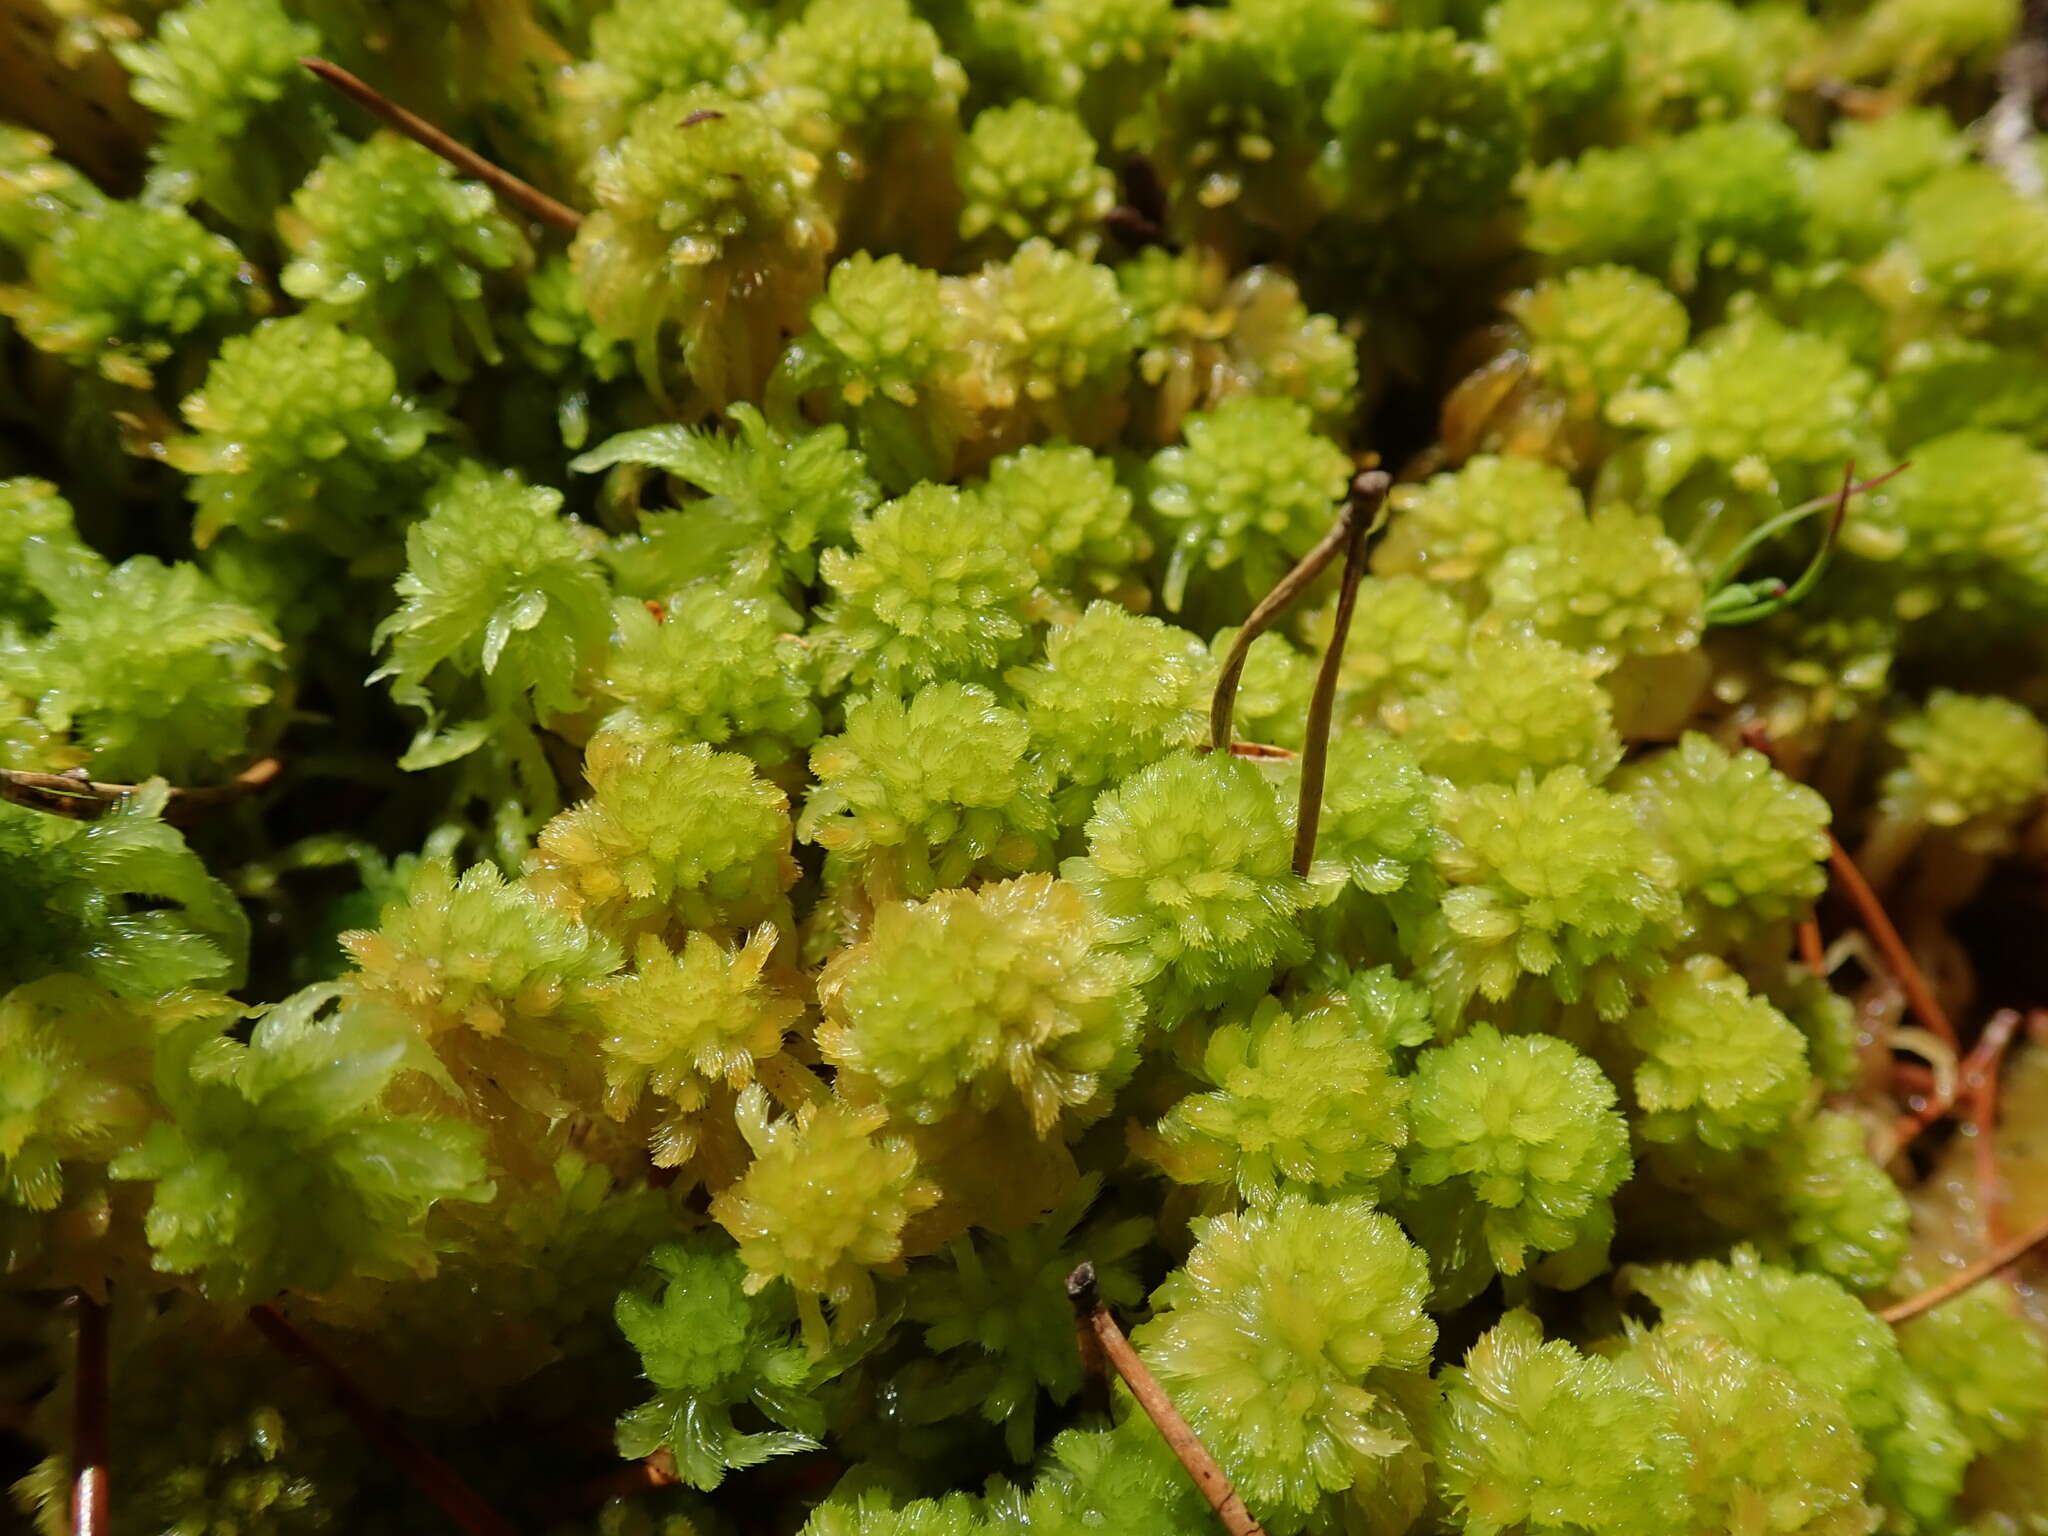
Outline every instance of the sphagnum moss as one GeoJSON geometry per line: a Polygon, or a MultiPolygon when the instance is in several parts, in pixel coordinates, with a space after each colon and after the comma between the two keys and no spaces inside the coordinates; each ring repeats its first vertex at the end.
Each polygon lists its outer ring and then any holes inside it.
{"type": "Polygon", "coordinates": [[[2037,1323],[1981,1277],[2041,1231],[2045,1165],[1997,1108],[2040,1076],[2005,898],[2042,874],[2048,235],[2035,144],[1974,129],[2022,10],[2010,0],[1888,0],[1864,7],[1565,0],[936,0],[48,3],[66,51],[0,134],[0,1278],[35,1465],[15,1495],[45,1534],[68,1529],[73,1476],[106,1452],[104,1533],[252,1536],[414,1527],[432,1500],[471,1533],[543,1516],[564,1534],[708,1536],[742,1523],[825,1536],[1237,1534],[1863,1536],[2018,1530],[2048,1497],[2048,1358],[2037,1323]],[[154,142],[81,141],[61,91],[125,72],[154,142]],[[1087,1332],[1155,1381],[1132,1400],[1091,1374],[1061,1280],[1088,1264],[1087,1332]],[[382,91],[474,151],[459,168],[358,112],[382,91]],[[368,82],[344,102],[296,62],[326,49],[368,82]],[[375,1403],[371,1440],[326,1404],[321,1372],[375,1403]],[[141,188],[97,188],[75,165],[137,167],[141,188]],[[266,1368],[269,1338],[316,1369],[266,1368]]]}

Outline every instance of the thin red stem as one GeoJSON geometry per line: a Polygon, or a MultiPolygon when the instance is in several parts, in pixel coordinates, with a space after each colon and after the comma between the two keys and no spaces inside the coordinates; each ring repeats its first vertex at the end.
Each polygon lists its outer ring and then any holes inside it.
{"type": "Polygon", "coordinates": [[[105,1536],[111,1529],[108,1469],[110,1400],[107,1308],[81,1291],[75,1297],[77,1325],[73,1417],[73,1483],[71,1499],[71,1528],[74,1536],[105,1536]]]}
{"type": "Polygon", "coordinates": [[[1797,924],[1796,934],[1798,950],[1801,962],[1810,973],[1817,977],[1825,978],[1827,974],[1825,950],[1818,922],[1813,915],[1809,914],[1797,924]]]}
{"type": "Polygon", "coordinates": [[[1908,1004],[1924,1026],[1952,1048],[1958,1043],[1954,1027],[1882,904],[1850,855],[1830,832],[1831,870],[1851,901],[1906,996],[1908,1004]]]}
{"type": "Polygon", "coordinates": [[[1940,1305],[2017,1262],[2033,1249],[2048,1240],[2048,1221],[2044,1221],[2019,1236],[1999,1245],[1981,1259],[1955,1272],[1946,1279],[1911,1298],[1879,1311],[1878,1316],[1887,1323],[1897,1325],[1940,1305]]]}
{"type": "MultiPolygon", "coordinates": [[[[1851,902],[1906,997],[1909,1006],[1925,1027],[1952,1049],[1958,1045],[1954,1027],[1874,890],[1840,841],[1829,832],[1830,866],[1836,881],[1851,902]]],[[[1742,730],[1744,741],[1777,764],[1779,760],[1774,744],[1762,723],[1753,722],[1742,730]]]]}
{"type": "Polygon", "coordinates": [[[499,197],[533,219],[572,234],[580,228],[583,215],[561,203],[457,141],[445,131],[394,102],[350,72],[321,57],[301,57],[299,64],[404,136],[419,143],[467,175],[489,186],[499,197]]]}
{"type": "MultiPolygon", "coordinates": [[[[1093,1265],[1084,1263],[1068,1277],[1067,1286],[1084,1337],[1093,1339],[1100,1360],[1105,1360],[1118,1374],[1216,1514],[1229,1536],[1266,1536],[1224,1472],[1138,1356],[1100,1298],[1093,1265]]],[[[1083,1344],[1084,1366],[1090,1354],[1083,1344]]]]}
{"type": "Polygon", "coordinates": [[[1946,1117],[1958,1103],[1967,1101],[1976,1109],[1986,1100],[1995,1101],[2000,1064],[2022,1019],[2015,1010],[2002,1010],[1993,1016],[1969,1054],[1959,1064],[1947,1094],[1936,1093],[1917,1111],[1902,1117],[1896,1126],[1894,1153],[1907,1145],[1924,1130],[1946,1117]]]}
{"type": "Polygon", "coordinates": [[[1212,697],[1210,751],[1226,751],[1233,739],[1234,700],[1251,646],[1303,592],[1307,590],[1350,541],[1359,513],[1359,504],[1369,477],[1378,477],[1374,507],[1384,500],[1386,480],[1378,471],[1368,471],[1357,477],[1329,530],[1261,599],[1240,627],[1219,671],[1212,697]]]}
{"type": "Polygon", "coordinates": [[[278,1351],[310,1365],[325,1378],[332,1396],[359,1431],[467,1536],[514,1536],[514,1528],[476,1493],[453,1468],[405,1434],[374,1401],[355,1384],[337,1362],[270,1305],[259,1305],[249,1311],[251,1322],[278,1351]]]}

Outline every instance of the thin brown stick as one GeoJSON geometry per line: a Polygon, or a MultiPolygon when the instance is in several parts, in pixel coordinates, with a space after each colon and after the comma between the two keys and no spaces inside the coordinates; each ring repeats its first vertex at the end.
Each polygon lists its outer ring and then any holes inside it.
{"type": "Polygon", "coordinates": [[[1830,832],[1830,862],[1835,878],[1844,889],[1921,1023],[1952,1048],[1958,1043],[1954,1027],[1881,902],[1846,849],[1830,832]]]}
{"type": "MultiPolygon", "coordinates": [[[[1830,865],[1835,879],[1854,907],[1921,1023],[1952,1049],[1958,1044],[1954,1027],[1872,887],[1841,842],[1829,831],[1830,865]]],[[[1753,723],[1743,730],[1744,741],[1777,763],[1778,755],[1766,729],[1759,723],[1753,723]]]]}
{"type": "MultiPolygon", "coordinates": [[[[76,820],[96,820],[121,799],[139,793],[140,785],[92,781],[76,774],[54,774],[23,770],[0,769],[0,801],[76,820]]],[[[220,785],[170,789],[165,806],[165,818],[178,822],[269,785],[283,769],[280,759],[266,756],[220,785]]]]}
{"type": "Polygon", "coordinates": [[[1797,924],[1796,933],[1798,951],[1802,964],[1813,975],[1823,979],[1828,974],[1823,941],[1817,919],[1810,913],[1797,924]]]}
{"type": "Polygon", "coordinates": [[[250,1309],[251,1322],[278,1351],[311,1366],[324,1377],[334,1400],[361,1433],[467,1536],[513,1536],[514,1528],[479,1496],[452,1467],[410,1438],[347,1375],[338,1362],[294,1327],[283,1315],[267,1304],[250,1309]]]}
{"type": "Polygon", "coordinates": [[[501,199],[533,219],[572,234],[580,228],[584,216],[473,151],[436,126],[394,102],[350,72],[321,57],[301,57],[299,64],[398,132],[420,144],[467,175],[489,186],[501,199]]]}
{"type": "Polygon", "coordinates": [[[81,1291],[74,1296],[77,1324],[73,1416],[73,1481],[71,1499],[71,1529],[74,1536],[105,1536],[111,1529],[109,1483],[108,1479],[110,1395],[107,1308],[81,1291]]]}
{"type": "Polygon", "coordinates": [[[1925,1097],[1933,1094],[1936,1090],[1937,1077],[1933,1070],[1922,1062],[1894,1059],[1890,1068],[1893,1091],[1925,1097]]]}
{"type": "Polygon", "coordinates": [[[1981,1258],[1913,1297],[1878,1311],[1879,1318],[1889,1324],[1896,1325],[1942,1304],[2019,1261],[2033,1249],[2048,1241],[2048,1221],[2043,1221],[2016,1237],[1998,1246],[1981,1258]]]}
{"type": "Polygon", "coordinates": [[[1231,1482],[1136,1353],[1102,1301],[1093,1265],[1085,1262],[1069,1275],[1066,1285],[1079,1324],[1094,1341],[1101,1354],[1116,1371],[1218,1517],[1228,1536],[1265,1536],[1262,1528],[1250,1513],[1231,1482]]]}
{"type": "Polygon", "coordinates": [[[1374,469],[1356,476],[1343,516],[1349,530],[1342,579],[1331,631],[1312,693],[1300,766],[1300,780],[1293,865],[1296,875],[1305,879],[1313,862],[1321,815],[1332,714],[1348,636],[1352,624],[1368,536],[1379,524],[1378,516],[1392,482],[1385,473],[1374,469]]]}
{"type": "Polygon", "coordinates": [[[1999,1072],[2003,1057],[2019,1025],[2019,1014],[2007,1009],[1995,1017],[1972,1057],[1982,1054],[1971,1089],[1972,1156],[1974,1181],[1987,1243],[1996,1244],[2007,1235],[2002,1213],[2002,1175],[1996,1142],[1999,1072]]]}
{"type": "MultiPolygon", "coordinates": [[[[1324,537],[1288,571],[1255,607],[1239,629],[1216,680],[1211,709],[1210,751],[1222,752],[1233,739],[1234,699],[1251,645],[1315,581],[1350,541],[1354,523],[1360,519],[1358,485],[1376,475],[1383,483],[1386,477],[1376,470],[1360,474],[1324,537]]],[[[1383,502],[1384,487],[1377,493],[1383,502]]]]}
{"type": "Polygon", "coordinates": [[[1952,1076],[1947,1092],[1934,1091],[1918,1109],[1902,1117],[1895,1127],[1894,1155],[1926,1129],[1944,1119],[1958,1103],[1967,1101],[1975,1107],[1987,1098],[1995,1099],[2000,1063],[2022,1020],[2018,1011],[2006,1009],[1994,1014],[1968,1055],[1962,1059],[1952,1076]]]}

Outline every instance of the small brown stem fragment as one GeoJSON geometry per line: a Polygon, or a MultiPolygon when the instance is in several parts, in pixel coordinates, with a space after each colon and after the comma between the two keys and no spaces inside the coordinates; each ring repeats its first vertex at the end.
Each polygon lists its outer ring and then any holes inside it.
{"type": "Polygon", "coordinates": [[[1350,541],[1355,521],[1361,520],[1359,486],[1377,476],[1380,485],[1374,505],[1383,504],[1386,476],[1375,470],[1358,475],[1330,530],[1274,586],[1243,621],[1217,677],[1210,716],[1210,751],[1224,752],[1233,738],[1235,697],[1252,643],[1275,623],[1279,616],[1315,581],[1350,541]]]}
{"type": "Polygon", "coordinates": [[[1216,1514],[1229,1536],[1266,1536],[1224,1472],[1148,1370],[1101,1300],[1093,1264],[1083,1263],[1067,1278],[1067,1288],[1080,1328],[1118,1374],[1216,1514]]]}
{"type": "Polygon", "coordinates": [[[1995,1244],[2007,1235],[2002,1213],[2003,1193],[2002,1176],[1996,1140],[1999,1065],[2019,1020],[2017,1014],[2000,1014],[2012,1020],[1980,1068],[1971,1090],[1971,1115],[1973,1175],[1986,1241],[1995,1244]]]}
{"type": "Polygon", "coordinates": [[[1384,472],[1371,469],[1356,476],[1343,516],[1349,531],[1345,547],[1345,564],[1332,629],[1312,692],[1300,767],[1300,781],[1293,865],[1296,875],[1305,879],[1313,862],[1321,815],[1332,714],[1348,636],[1354,614],[1368,536],[1379,523],[1378,515],[1392,482],[1384,472]]]}
{"type": "MultiPolygon", "coordinates": [[[[1829,832],[1830,864],[1835,880],[1851,902],[1921,1023],[1952,1049],[1958,1044],[1954,1027],[1874,890],[1840,841],[1829,832]]],[[[1766,729],[1759,723],[1752,723],[1742,731],[1746,743],[1777,763],[1778,755],[1766,729]]]]}
{"type": "Polygon", "coordinates": [[[321,57],[301,57],[299,64],[398,132],[425,147],[467,175],[489,186],[500,198],[530,218],[572,234],[582,225],[582,215],[481,156],[436,126],[394,102],[350,72],[321,57]]]}
{"type": "Polygon", "coordinates": [[[1850,855],[1830,831],[1830,862],[1836,879],[1850,899],[1921,1023],[1952,1048],[1958,1043],[1953,1025],[1881,902],[1850,855]]]}
{"type": "Polygon", "coordinates": [[[73,1481],[71,1499],[71,1529],[74,1536],[105,1536],[111,1529],[108,1471],[110,1398],[107,1308],[81,1291],[73,1297],[77,1323],[73,1416],[73,1481]]]}
{"type": "Polygon", "coordinates": [[[476,1493],[452,1467],[408,1437],[326,1352],[304,1335],[275,1309],[267,1304],[250,1309],[250,1321],[279,1352],[309,1365],[324,1378],[337,1404],[369,1442],[467,1536],[514,1536],[514,1528],[476,1493]]]}
{"type": "Polygon", "coordinates": [[[1817,920],[1810,913],[1797,924],[1796,935],[1799,956],[1804,967],[1815,977],[1825,979],[1828,973],[1824,946],[1817,920]]]}
{"type": "Polygon", "coordinates": [[[1947,1279],[1910,1298],[1878,1311],[1879,1318],[1889,1324],[1896,1325],[1937,1307],[2025,1257],[2031,1250],[2048,1241],[2048,1221],[2044,1221],[2014,1238],[1997,1246],[1980,1259],[1950,1275],[1947,1279]]]}
{"type": "MultiPolygon", "coordinates": [[[[121,799],[139,792],[139,785],[91,781],[79,773],[53,774],[22,770],[0,769],[0,801],[77,820],[96,820],[121,799]]],[[[278,758],[268,757],[255,762],[221,785],[170,789],[165,806],[165,818],[181,823],[200,813],[264,787],[274,781],[284,766],[278,758]]]]}
{"type": "Polygon", "coordinates": [[[1900,1118],[1894,1129],[1893,1155],[1907,1146],[1923,1131],[1945,1118],[1960,1103],[1969,1103],[1976,1138],[1973,1157],[1978,1194],[1986,1214],[1988,1235],[1995,1241],[1998,1234],[1992,1222],[1999,1181],[1996,1154],[1992,1142],[2000,1068],[2005,1055],[2023,1019],[2016,1010],[2006,1009],[1992,1015],[1975,1045],[1959,1065],[1946,1094],[1936,1089],[1919,1109],[1900,1118]]]}

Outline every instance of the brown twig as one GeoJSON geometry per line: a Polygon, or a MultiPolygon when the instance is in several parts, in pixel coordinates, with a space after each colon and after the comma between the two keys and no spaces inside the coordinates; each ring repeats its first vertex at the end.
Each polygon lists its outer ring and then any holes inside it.
{"type": "Polygon", "coordinates": [[[584,216],[476,153],[436,126],[394,102],[350,72],[321,57],[301,57],[299,64],[398,132],[427,148],[468,176],[489,186],[501,199],[533,219],[572,234],[580,228],[584,216]]]}
{"type": "Polygon", "coordinates": [[[71,1499],[71,1529],[74,1536],[105,1536],[111,1529],[108,1473],[110,1396],[109,1384],[108,1320],[106,1307],[81,1291],[73,1297],[77,1322],[73,1417],[73,1481],[71,1499]]]}
{"type": "Polygon", "coordinates": [[[1894,1155],[1926,1129],[1946,1117],[1958,1103],[1969,1102],[1975,1111],[1988,1100],[1995,1103],[1999,1066],[2022,1020],[2017,1010],[2006,1009],[1994,1014],[1967,1056],[1958,1065],[1944,1094],[1938,1087],[1918,1110],[1902,1117],[1895,1127],[1894,1155]]]}
{"type": "Polygon", "coordinates": [[[249,1311],[251,1322],[279,1352],[308,1364],[323,1376],[338,1406],[364,1436],[467,1536],[513,1536],[514,1528],[479,1496],[452,1467],[410,1438],[350,1379],[341,1366],[273,1307],[260,1304],[249,1311]]]}
{"type": "MultiPolygon", "coordinates": [[[[22,770],[0,769],[0,801],[72,819],[94,820],[106,813],[118,800],[138,793],[143,786],[92,781],[79,774],[54,774],[22,770]]],[[[170,789],[165,806],[166,819],[178,822],[269,785],[283,769],[280,759],[266,756],[221,785],[170,789]]]]}
{"type": "Polygon", "coordinates": [[[1879,1319],[1895,1326],[1940,1305],[2024,1258],[2030,1250],[2048,1241],[2048,1221],[2043,1221],[2016,1237],[1998,1246],[1981,1258],[1913,1297],[1878,1311],[1879,1319]]]}
{"type": "Polygon", "coordinates": [[[1812,975],[1824,979],[1828,973],[1824,946],[1817,919],[1810,913],[1796,926],[1796,937],[1799,956],[1802,963],[1812,975]]]}
{"type": "MultiPolygon", "coordinates": [[[[1385,478],[1378,470],[1359,474],[1331,526],[1319,542],[1288,571],[1258,603],[1240,627],[1217,677],[1210,715],[1210,751],[1224,751],[1233,738],[1234,700],[1251,645],[1323,572],[1350,541],[1355,523],[1360,520],[1358,486],[1376,475],[1383,482],[1385,478]]],[[[1376,504],[1382,504],[1385,492],[1382,486],[1376,504]]]]}
{"type": "MultiPolygon", "coordinates": [[[[1830,866],[1836,881],[1853,905],[1920,1022],[1952,1049],[1958,1044],[1954,1027],[1872,887],[1841,842],[1829,831],[1830,866]]],[[[1744,741],[1777,764],[1778,755],[1765,727],[1754,721],[1743,729],[1744,741]]]]}
{"type": "Polygon", "coordinates": [[[1262,1528],[1250,1513],[1231,1482],[1136,1353],[1102,1301],[1093,1264],[1085,1262],[1069,1275],[1066,1285],[1080,1327],[1116,1371],[1218,1517],[1229,1536],[1265,1536],[1262,1528]]]}
{"type": "Polygon", "coordinates": [[[1342,516],[1348,529],[1343,573],[1331,632],[1312,692],[1302,753],[1293,866],[1296,875],[1305,879],[1313,862],[1321,814],[1332,712],[1364,564],[1364,554],[1368,536],[1380,523],[1379,515],[1392,481],[1383,471],[1369,470],[1356,476],[1342,516]]]}
{"type": "Polygon", "coordinates": [[[2003,1058],[2020,1023],[2017,1012],[2005,1010],[1996,1015],[1971,1055],[1971,1062],[1962,1076],[1975,1078],[1970,1084],[1973,1176],[1987,1242],[1995,1244],[2006,1235],[2002,1211],[2002,1178],[1996,1139],[1999,1073],[2003,1058]]]}
{"type": "Polygon", "coordinates": [[[1920,1022],[1952,1049],[1958,1043],[1953,1025],[1881,902],[1849,853],[1830,831],[1830,861],[1833,874],[1850,899],[1920,1022]]]}

